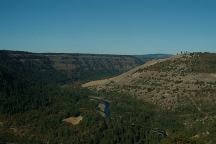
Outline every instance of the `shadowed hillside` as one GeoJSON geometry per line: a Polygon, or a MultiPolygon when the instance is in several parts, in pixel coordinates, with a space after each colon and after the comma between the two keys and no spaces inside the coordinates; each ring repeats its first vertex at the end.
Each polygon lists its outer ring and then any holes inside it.
{"type": "Polygon", "coordinates": [[[85,81],[104,78],[119,74],[135,67],[141,64],[143,63],[139,60],[139,59],[132,56],[112,55],[103,55],[83,54],[42,54],[45,56],[51,61],[51,65],[57,70],[61,72],[66,75],[69,79],[77,81],[85,81]]]}
{"type": "Polygon", "coordinates": [[[138,59],[132,56],[108,55],[103,55],[81,54],[53,54],[49,53],[43,54],[32,53],[16,51],[0,51],[0,60],[2,69],[5,70],[14,71],[14,74],[18,73],[23,75],[16,77],[21,78],[24,76],[29,78],[32,74],[33,81],[43,79],[43,80],[47,79],[47,83],[51,81],[58,83],[64,83],[78,81],[85,81],[97,79],[112,76],[121,73],[141,64],[143,63],[138,59]]]}
{"type": "MultiPolygon", "coordinates": [[[[35,144],[41,144],[48,143],[57,144],[61,143],[68,144],[75,143],[84,144],[88,143],[92,144],[107,143],[113,144],[118,143],[148,143],[157,144],[167,137],[167,133],[173,133],[178,129],[182,129],[183,125],[178,122],[173,114],[162,111],[159,111],[155,106],[137,100],[126,93],[119,93],[114,91],[109,93],[101,91],[97,92],[82,88],[78,85],[61,85],[63,82],[68,80],[65,75],[54,68],[50,59],[48,56],[34,54],[22,52],[16,53],[2,54],[0,61],[0,112],[0,143],[35,144]],[[108,109],[109,113],[106,117],[102,116],[99,107],[102,103],[101,99],[104,99],[109,105],[108,109]]],[[[184,137],[183,141],[188,141],[187,137],[184,137]]],[[[189,140],[192,144],[193,141],[189,140]]]]}
{"type": "MultiPolygon", "coordinates": [[[[86,81],[100,79],[120,74],[142,64],[147,61],[151,59],[156,59],[160,58],[164,56],[170,56],[168,55],[145,55],[137,57],[137,56],[118,55],[86,54],[76,54],[54,53],[33,53],[18,51],[7,51],[1,50],[0,55],[1,67],[6,67],[2,69],[9,69],[14,70],[15,75],[16,71],[26,77],[27,76],[28,78],[30,74],[33,75],[33,81],[41,79],[47,79],[48,82],[52,81],[58,83],[65,83],[79,81],[86,81]]],[[[22,75],[17,77],[22,78],[22,75]]]]}
{"type": "Polygon", "coordinates": [[[144,55],[133,55],[142,61],[144,63],[151,60],[156,59],[162,59],[171,57],[173,55],[167,54],[148,54],[144,55]]]}

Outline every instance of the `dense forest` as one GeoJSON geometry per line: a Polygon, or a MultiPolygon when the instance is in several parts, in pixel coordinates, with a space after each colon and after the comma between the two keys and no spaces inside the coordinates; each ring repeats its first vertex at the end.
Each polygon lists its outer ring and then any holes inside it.
{"type": "MultiPolygon", "coordinates": [[[[32,81],[36,81],[41,79],[46,80],[49,84],[50,82],[63,83],[67,83],[80,82],[98,79],[107,77],[119,74],[139,65],[143,63],[137,58],[132,56],[114,55],[104,55],[82,54],[65,54],[43,53],[32,53],[16,51],[0,51],[0,62],[2,69],[8,69],[17,73],[22,74],[28,77],[28,79],[32,81]]],[[[23,77],[17,76],[19,78],[23,77]]]]}
{"type": "Polygon", "coordinates": [[[189,138],[191,133],[180,123],[181,119],[177,117],[174,112],[165,111],[153,105],[138,100],[126,93],[120,93],[116,91],[95,91],[86,89],[80,87],[79,83],[69,84],[63,82],[68,80],[66,76],[52,67],[43,64],[50,63],[49,59],[39,56],[35,56],[33,61],[27,57],[24,62],[18,58],[3,54],[0,60],[0,143],[37,144],[43,144],[48,143],[53,144],[57,144],[61,143],[66,144],[76,143],[109,144],[123,143],[127,144],[136,143],[153,144],[164,143],[164,144],[183,143],[192,144],[199,143],[189,138]],[[104,118],[98,110],[98,106],[101,101],[91,99],[92,96],[104,99],[109,102],[109,106],[110,115],[104,118]],[[62,121],[70,116],[82,116],[82,120],[79,124],[75,125],[62,121]]]}
{"type": "Polygon", "coordinates": [[[26,90],[15,96],[11,96],[6,100],[7,104],[2,106],[0,120],[2,124],[0,128],[0,142],[29,143],[50,143],[54,144],[63,143],[93,143],[91,144],[100,143],[129,143],[145,143],[156,144],[160,142],[165,143],[172,143],[176,141],[180,141],[190,143],[195,143],[188,139],[184,133],[177,133],[185,129],[177,120],[174,114],[160,111],[154,106],[137,100],[125,94],[120,94],[116,92],[98,92],[90,91],[86,89],[82,89],[78,86],[51,87],[44,86],[40,86],[36,88],[26,87],[26,90]],[[102,117],[97,111],[98,102],[89,100],[89,95],[97,96],[109,99],[110,103],[110,116],[106,118],[102,117]],[[75,126],[63,122],[62,120],[70,116],[76,116],[78,115],[82,115],[83,119],[80,124],[75,126]],[[23,94],[27,91],[30,94],[25,98],[23,94]],[[17,100],[14,105],[14,99],[18,99],[17,100]],[[18,98],[22,96],[22,100],[18,98]],[[16,103],[20,103],[20,105],[16,104],[16,103]],[[85,111],[82,110],[84,107],[85,111]]]}
{"type": "Polygon", "coordinates": [[[41,79],[38,77],[45,77],[42,79],[49,79],[49,82],[52,81],[64,83],[81,82],[99,79],[106,78],[112,76],[117,75],[137,66],[142,64],[152,59],[158,59],[172,56],[170,55],[162,54],[142,55],[137,56],[129,55],[119,55],[85,54],[81,54],[59,53],[34,53],[18,51],[14,51],[0,50],[0,57],[2,66],[7,67],[7,66],[11,69],[20,71],[25,68],[26,75],[30,78],[29,74],[34,74],[34,76],[30,77],[34,80],[41,79]]]}

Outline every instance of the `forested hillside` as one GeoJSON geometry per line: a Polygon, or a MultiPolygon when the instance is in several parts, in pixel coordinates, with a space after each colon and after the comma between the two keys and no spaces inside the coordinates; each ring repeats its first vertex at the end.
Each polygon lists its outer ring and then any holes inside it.
{"type": "Polygon", "coordinates": [[[70,80],[79,81],[86,81],[104,78],[119,74],[137,66],[143,63],[142,62],[142,61],[137,58],[132,56],[114,55],[104,55],[84,54],[42,54],[50,60],[52,66],[57,70],[61,72],[67,76],[70,80]]]}
{"type": "Polygon", "coordinates": [[[127,69],[125,65],[130,64],[135,64],[133,57],[101,55],[88,55],[42,54],[35,54],[23,52],[14,52],[2,51],[0,57],[0,143],[36,143],[40,144],[47,143],[62,143],[66,144],[73,143],[129,143],[147,143],[154,144],[161,143],[168,144],[179,143],[186,144],[205,143],[206,140],[209,144],[216,142],[214,137],[215,117],[216,110],[214,110],[215,98],[215,54],[205,53],[186,54],[169,58],[166,60],[155,60],[147,63],[117,77],[104,80],[106,85],[98,85],[100,90],[98,91],[81,88],[79,84],[73,82],[80,81],[87,81],[94,77],[98,73],[99,78],[104,78],[110,75],[114,75],[127,69]],[[75,70],[82,69],[79,73],[81,77],[75,77],[73,64],[80,65],[75,70]],[[103,112],[104,100],[110,105],[106,109],[110,114],[106,116],[105,108],[103,112]],[[71,121],[64,121],[69,118],[71,121]],[[91,70],[94,74],[90,74],[91,70]]]}
{"type": "MultiPolygon", "coordinates": [[[[75,143],[84,144],[88,143],[92,144],[99,143],[107,143],[111,144],[120,143],[149,143],[156,144],[167,137],[167,133],[174,133],[178,129],[183,129],[182,125],[175,121],[175,117],[171,114],[158,111],[156,107],[136,100],[131,97],[114,92],[106,93],[101,92],[96,94],[96,93],[77,87],[70,87],[63,87],[65,88],[55,87],[51,87],[42,90],[38,89],[35,91],[31,91],[34,95],[29,96],[30,99],[42,94],[34,93],[38,90],[43,92],[43,97],[48,98],[49,102],[45,105],[39,105],[38,101],[29,101],[29,105],[38,105],[38,108],[31,107],[24,110],[20,109],[12,113],[10,108],[7,112],[1,112],[0,119],[1,124],[0,127],[0,143],[7,143],[5,142],[25,144],[30,143],[42,144],[47,143],[57,144],[61,143],[68,144],[75,143]],[[106,118],[103,117],[98,113],[97,108],[98,102],[90,100],[88,96],[93,96],[91,95],[102,97],[110,100],[110,116],[106,118]],[[66,123],[62,120],[72,116],[82,116],[83,120],[77,125],[73,125],[69,123],[66,123]]],[[[183,136],[182,140],[192,142],[183,136]]],[[[14,105],[13,108],[18,108],[22,106],[14,105]]],[[[22,107],[26,108],[24,104],[22,107]]]]}
{"type": "MultiPolygon", "coordinates": [[[[11,69],[8,71],[18,71],[24,75],[30,78],[30,75],[35,75],[31,77],[33,81],[40,79],[40,77],[45,77],[41,79],[47,79],[48,82],[65,83],[75,82],[82,81],[80,82],[87,81],[101,79],[109,77],[120,74],[129,70],[148,61],[153,59],[157,59],[171,56],[169,55],[164,55],[160,54],[132,56],[126,55],[113,55],[91,54],[83,54],[49,53],[33,53],[18,51],[11,51],[1,50],[0,55],[1,67],[6,67],[6,69],[11,69]]],[[[19,78],[23,77],[17,76],[19,78]]]]}
{"type": "MultiPolygon", "coordinates": [[[[183,128],[181,124],[177,122],[173,114],[161,111],[158,111],[157,107],[137,100],[124,93],[119,93],[114,91],[109,93],[101,91],[97,92],[82,88],[78,85],[60,85],[61,82],[68,79],[57,71],[53,67],[49,66],[50,62],[47,58],[40,56],[27,55],[20,58],[18,54],[9,55],[1,55],[0,84],[0,143],[37,144],[43,144],[48,143],[57,144],[61,143],[66,144],[77,143],[82,144],[90,143],[94,144],[101,143],[124,143],[128,144],[133,143],[149,143],[156,144],[160,142],[168,140],[172,142],[176,140],[175,136],[171,140],[166,136],[170,133],[175,134],[175,131],[183,128]],[[110,115],[104,118],[98,110],[98,105],[102,103],[98,100],[91,100],[92,96],[108,100],[110,107],[110,115]],[[77,116],[82,117],[82,121],[75,125],[65,122],[64,119],[77,116]]],[[[193,142],[186,137],[182,137],[180,141],[193,142]]]]}
{"type": "Polygon", "coordinates": [[[45,54],[23,52],[17,51],[0,51],[0,55],[1,69],[5,71],[6,69],[9,73],[13,73],[16,78],[22,79],[23,76],[28,77],[28,79],[32,81],[36,81],[40,79],[46,80],[47,82],[64,83],[93,80],[107,77],[119,74],[143,63],[139,59],[132,56],[110,55],[102,55],[80,54],[63,54],[43,53],[45,54]],[[20,75],[15,75],[19,73],[20,75]]]}

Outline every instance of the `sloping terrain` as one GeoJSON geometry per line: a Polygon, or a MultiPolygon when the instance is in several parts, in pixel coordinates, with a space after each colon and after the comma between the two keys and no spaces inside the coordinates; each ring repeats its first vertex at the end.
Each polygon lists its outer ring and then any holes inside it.
{"type": "MultiPolygon", "coordinates": [[[[108,143],[112,144],[121,143],[149,143],[156,144],[166,137],[166,132],[172,133],[178,129],[182,129],[182,125],[175,121],[175,117],[169,113],[163,113],[162,111],[158,111],[155,107],[137,100],[124,94],[115,93],[100,93],[83,89],[76,85],[66,85],[62,86],[56,85],[51,81],[47,81],[47,77],[41,77],[36,81],[34,81],[34,74],[31,78],[31,73],[25,77],[21,72],[26,70],[38,69],[38,67],[34,66],[30,69],[24,69],[20,71],[18,68],[11,71],[10,67],[4,67],[5,71],[1,73],[0,82],[0,143],[33,144],[41,144],[48,143],[57,144],[61,143],[66,144],[84,144],[88,143],[92,144],[99,143],[108,143]],[[104,118],[98,111],[98,106],[100,103],[101,98],[110,102],[109,111],[111,113],[104,118]],[[90,100],[93,98],[100,100],[90,100]],[[70,121],[72,124],[65,123],[70,121]]],[[[183,138],[187,141],[187,136],[183,138]]]]}
{"type": "Polygon", "coordinates": [[[77,81],[86,81],[98,79],[106,77],[108,77],[119,74],[135,67],[142,64],[142,63],[138,58],[131,56],[111,55],[104,55],[84,54],[43,54],[47,57],[48,57],[51,62],[52,66],[57,70],[65,74],[69,79],[77,81]]]}
{"type": "Polygon", "coordinates": [[[108,143],[112,144],[119,143],[147,143],[156,144],[160,143],[167,144],[197,144],[202,143],[215,144],[215,125],[216,111],[214,107],[215,81],[215,54],[196,54],[175,56],[167,59],[154,60],[129,71],[116,77],[86,84],[85,86],[100,89],[102,91],[94,91],[81,88],[77,84],[66,85],[63,83],[69,79],[64,73],[54,67],[54,63],[48,55],[52,54],[34,54],[22,52],[9,53],[11,54],[1,54],[0,63],[0,143],[34,143],[38,144],[49,143],[93,143],[108,143]],[[105,117],[101,116],[99,112],[100,100],[105,99],[109,102],[108,109],[109,114],[105,117]],[[83,119],[69,119],[80,123],[75,126],[62,121],[68,118],[76,118],[81,115],[83,119]],[[148,104],[153,103],[158,105],[148,104]],[[99,100],[92,100],[94,98],[99,100]]]}
{"type": "Polygon", "coordinates": [[[99,79],[109,77],[120,74],[129,70],[135,67],[153,59],[166,58],[171,56],[172,55],[160,54],[142,55],[138,56],[128,55],[114,55],[94,54],[58,54],[48,53],[42,55],[48,57],[51,62],[52,66],[57,70],[60,71],[66,75],[69,79],[77,81],[87,81],[99,79]]]}
{"type": "Polygon", "coordinates": [[[62,83],[78,81],[85,81],[97,79],[112,76],[126,71],[143,63],[137,58],[132,56],[110,55],[104,55],[82,54],[58,54],[48,53],[44,54],[23,52],[17,51],[0,51],[0,57],[2,69],[8,69],[8,67],[16,72],[18,69],[19,73],[25,73],[29,78],[31,73],[33,74],[32,78],[36,80],[44,76],[42,79],[46,78],[53,81],[58,83],[60,82],[62,83]]]}
{"type": "MultiPolygon", "coordinates": [[[[66,144],[77,143],[84,144],[89,143],[93,144],[98,143],[108,143],[112,144],[119,143],[158,143],[167,136],[166,132],[174,133],[178,129],[182,129],[182,124],[174,121],[175,117],[169,113],[163,113],[163,111],[159,111],[153,106],[143,102],[129,96],[127,97],[123,94],[117,92],[111,93],[96,92],[81,88],[76,84],[65,84],[69,79],[65,73],[54,67],[55,64],[48,54],[35,54],[23,52],[13,52],[3,51],[0,55],[0,143],[33,144],[41,144],[48,143],[57,144],[62,143],[66,144]],[[105,117],[101,116],[98,107],[101,104],[100,99],[106,99],[107,102],[110,102],[103,111],[107,113],[105,117]],[[90,100],[94,97],[99,100],[90,100]],[[71,122],[71,124],[66,123],[71,122]]],[[[123,59],[118,57],[114,56],[117,63],[112,65],[115,66],[119,63],[123,63],[123,59]]],[[[97,58],[100,56],[95,56],[95,59],[100,59],[104,64],[103,59],[108,61],[108,58],[97,58]]],[[[187,136],[183,139],[188,140],[187,136]]],[[[96,60],[91,63],[97,63],[96,60]]]]}
{"type": "Polygon", "coordinates": [[[98,89],[114,89],[126,91],[139,98],[152,103],[160,105],[164,108],[170,109],[174,109],[193,102],[195,99],[198,103],[202,102],[202,106],[203,105],[215,104],[216,78],[215,76],[216,72],[216,54],[199,54],[183,55],[175,56],[165,59],[150,61],[143,65],[133,69],[116,77],[111,78],[97,81],[90,82],[83,85],[85,87],[90,87],[98,89]],[[206,95],[204,91],[208,91],[206,95]]]}
{"type": "Polygon", "coordinates": [[[33,83],[41,81],[48,83],[62,83],[68,79],[65,75],[59,72],[54,68],[52,66],[50,60],[46,57],[40,55],[28,53],[11,53],[7,54],[3,53],[0,52],[0,76],[8,75],[12,81],[12,79],[21,80],[25,80],[29,83],[33,83]]]}
{"type": "Polygon", "coordinates": [[[59,83],[65,83],[81,81],[87,81],[105,78],[117,75],[127,71],[150,60],[159,58],[164,57],[168,57],[171,55],[160,54],[159,56],[158,54],[134,56],[124,55],[114,55],[92,54],[77,54],[55,53],[33,53],[18,51],[12,51],[0,50],[0,55],[1,65],[5,67],[10,67],[10,69],[18,70],[22,73],[23,72],[29,77],[30,77],[28,72],[31,68],[31,72],[34,76],[35,80],[40,79],[43,75],[47,80],[59,83]]]}
{"type": "Polygon", "coordinates": [[[208,53],[193,53],[189,54],[186,54],[174,56],[166,59],[151,61],[145,64],[131,70],[116,77],[111,78],[97,81],[90,82],[82,85],[83,87],[87,87],[93,89],[109,91],[117,91],[121,93],[128,93],[133,96],[146,102],[158,105],[163,109],[167,111],[172,111],[176,113],[177,117],[182,118],[182,122],[193,134],[192,138],[206,141],[206,143],[213,144],[216,140],[213,138],[215,134],[216,116],[215,106],[216,102],[216,54],[208,53]]]}
{"type": "Polygon", "coordinates": [[[168,54],[146,54],[144,55],[133,55],[136,57],[144,63],[151,60],[158,59],[163,59],[168,58],[174,55],[168,54]]]}

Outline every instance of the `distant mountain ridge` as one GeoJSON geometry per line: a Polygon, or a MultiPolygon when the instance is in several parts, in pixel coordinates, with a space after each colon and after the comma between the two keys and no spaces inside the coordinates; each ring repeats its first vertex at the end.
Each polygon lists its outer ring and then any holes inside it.
{"type": "MultiPolygon", "coordinates": [[[[30,68],[34,74],[34,78],[41,79],[47,79],[57,82],[57,83],[62,82],[60,83],[79,81],[86,81],[99,79],[117,75],[144,63],[145,62],[150,59],[154,59],[154,58],[158,59],[160,56],[157,55],[153,56],[154,55],[148,56],[149,55],[144,56],[122,55],[97,54],[62,53],[35,53],[20,51],[16,51],[0,50],[1,65],[6,67],[10,67],[10,69],[17,69],[16,67],[22,67],[23,71],[27,72],[30,68]],[[17,63],[17,66],[14,64],[12,63],[17,63]],[[43,75],[48,75],[44,77],[43,75]]],[[[21,71],[16,72],[22,73],[21,71]]]]}
{"type": "Polygon", "coordinates": [[[144,63],[151,60],[156,59],[161,59],[168,58],[174,55],[168,54],[146,54],[144,55],[133,55],[142,61],[144,63]]]}

